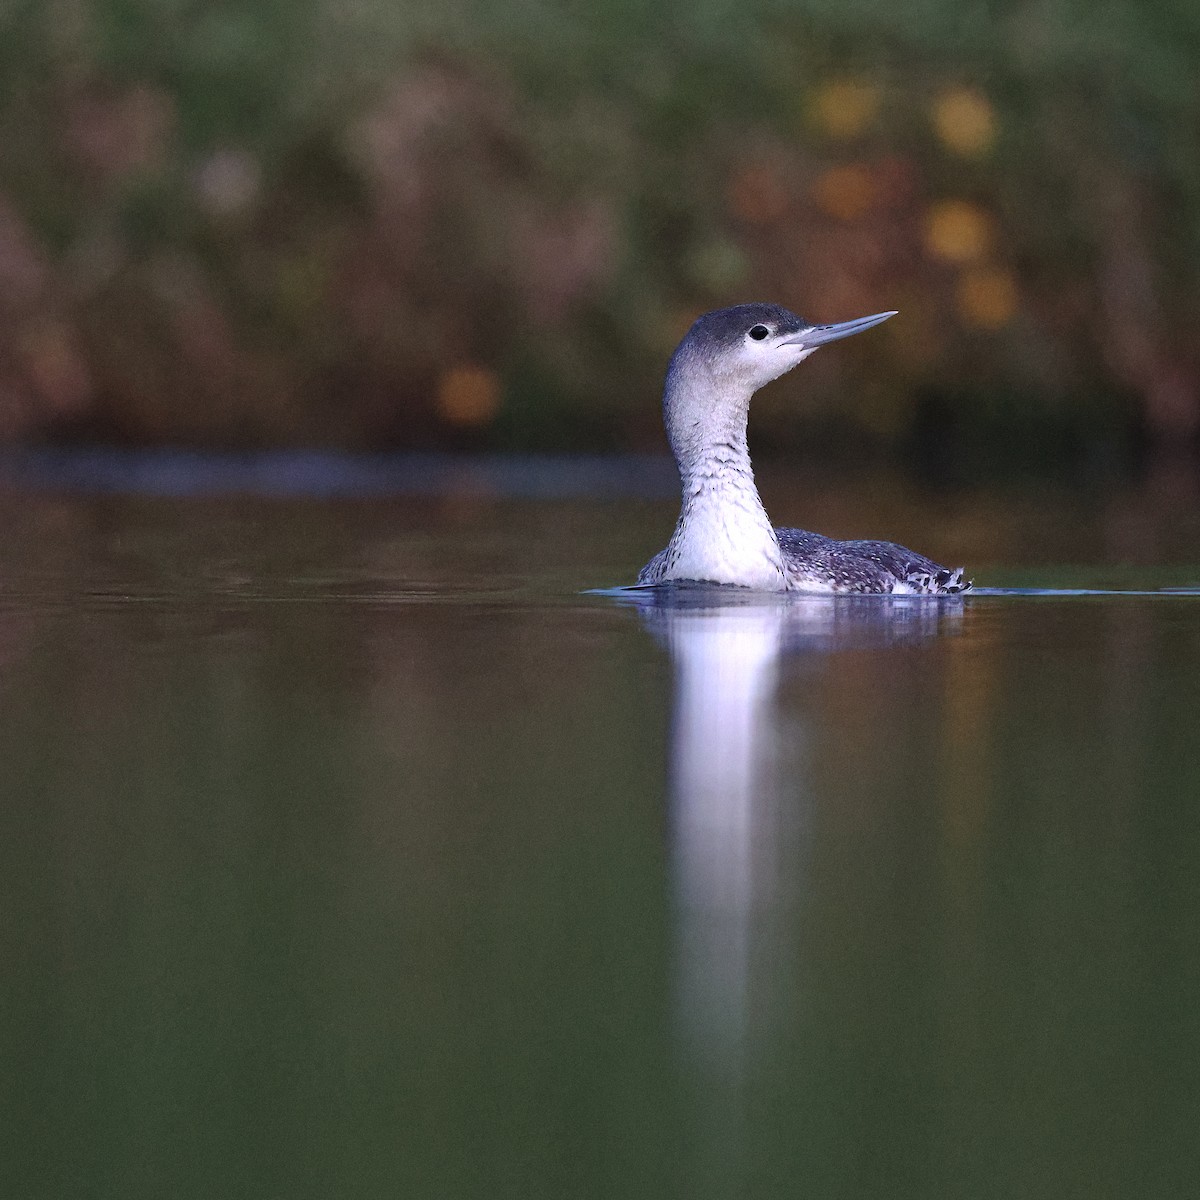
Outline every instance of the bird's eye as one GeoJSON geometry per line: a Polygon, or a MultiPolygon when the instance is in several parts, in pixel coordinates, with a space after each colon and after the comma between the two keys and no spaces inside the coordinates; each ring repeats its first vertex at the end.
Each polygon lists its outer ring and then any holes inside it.
{"type": "Polygon", "coordinates": [[[756,341],[760,341],[764,339],[768,336],[770,331],[766,326],[760,324],[753,327],[749,330],[749,336],[756,341]]]}

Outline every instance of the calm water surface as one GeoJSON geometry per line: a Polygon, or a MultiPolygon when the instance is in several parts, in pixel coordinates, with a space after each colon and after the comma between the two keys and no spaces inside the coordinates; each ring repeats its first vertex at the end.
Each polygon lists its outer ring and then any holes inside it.
{"type": "MultiPolygon", "coordinates": [[[[0,1060],[5,1138],[0,1194],[15,1197],[402,1197],[474,1200],[497,1197],[1179,1197],[1195,1195],[1200,1161],[1200,595],[983,595],[950,602],[586,594],[627,581],[670,532],[670,500],[508,499],[471,486],[414,499],[178,499],[11,488],[0,496],[0,1060]]],[[[1200,531],[1193,495],[918,497],[885,482],[867,489],[767,492],[776,516],[844,535],[891,535],[958,562],[994,586],[1147,590],[1200,585],[1200,531]]]]}

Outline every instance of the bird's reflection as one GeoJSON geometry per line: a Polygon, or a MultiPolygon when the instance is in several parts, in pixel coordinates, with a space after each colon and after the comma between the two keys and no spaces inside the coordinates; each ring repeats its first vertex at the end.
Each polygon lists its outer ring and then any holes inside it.
{"type": "Polygon", "coordinates": [[[953,630],[962,618],[963,600],[912,597],[771,595],[734,588],[680,585],[627,591],[627,602],[636,606],[647,629],[669,650],[675,669],[670,748],[671,855],[677,932],[676,1008],[682,1032],[697,1055],[736,1074],[749,1026],[753,936],[771,925],[773,911],[795,892],[797,880],[783,877],[783,861],[794,875],[796,856],[789,850],[803,831],[811,799],[804,770],[805,725],[792,714],[783,739],[775,689],[783,659],[803,657],[809,669],[821,670],[828,653],[922,641],[953,630]]]}
{"type": "Polygon", "coordinates": [[[802,893],[805,833],[815,798],[805,759],[812,730],[802,714],[781,712],[776,693],[783,664],[811,675],[825,670],[835,651],[877,648],[924,641],[955,630],[965,612],[962,599],[764,595],[737,589],[677,586],[626,592],[648,630],[669,650],[674,666],[673,716],[670,733],[670,847],[674,916],[673,1011],[689,1072],[696,1074],[709,1114],[701,1140],[705,1147],[701,1192],[718,1195],[737,1191],[747,1141],[746,1078],[755,1028],[770,1020],[775,980],[787,976],[785,957],[795,941],[790,927],[802,893]]]}

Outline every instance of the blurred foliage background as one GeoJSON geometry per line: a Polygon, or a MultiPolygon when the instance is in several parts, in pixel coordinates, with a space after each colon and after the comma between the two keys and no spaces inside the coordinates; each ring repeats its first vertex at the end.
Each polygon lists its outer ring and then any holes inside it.
{"type": "Polygon", "coordinates": [[[820,322],[897,307],[900,318],[813,361],[756,402],[756,446],[839,448],[948,458],[1120,464],[1138,449],[1193,452],[1200,423],[1200,362],[1193,332],[1200,306],[1200,8],[1181,0],[660,0],[655,6],[629,0],[446,0],[435,6],[363,0],[0,0],[0,441],[94,441],[136,445],[660,449],[657,395],[667,355],[697,312],[746,299],[777,300],[820,322]]]}

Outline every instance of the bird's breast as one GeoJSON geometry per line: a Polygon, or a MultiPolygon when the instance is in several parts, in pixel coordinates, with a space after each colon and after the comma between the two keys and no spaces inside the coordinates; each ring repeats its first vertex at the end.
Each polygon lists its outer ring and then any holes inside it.
{"type": "Polygon", "coordinates": [[[666,579],[696,580],[737,585],[764,590],[785,590],[786,583],[779,545],[755,490],[725,487],[697,490],[687,497],[667,553],[666,579]]]}

